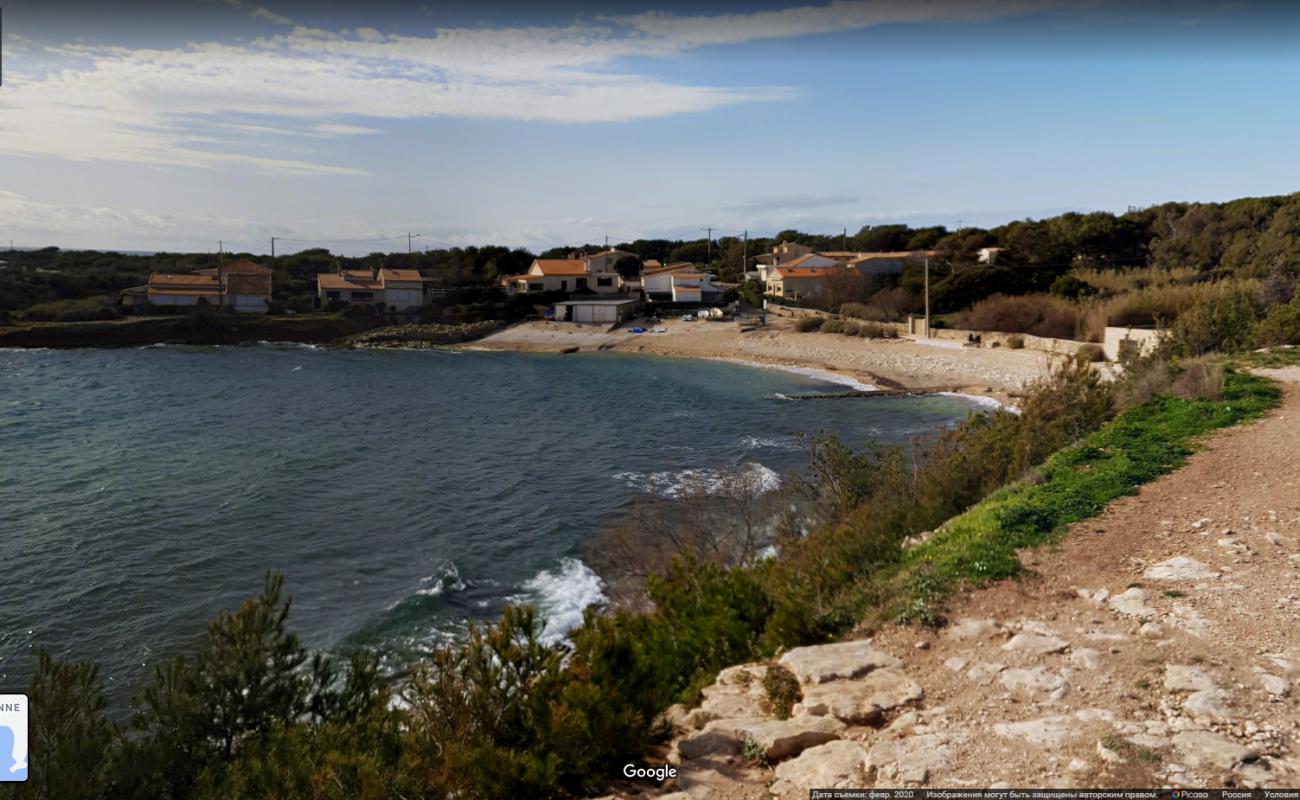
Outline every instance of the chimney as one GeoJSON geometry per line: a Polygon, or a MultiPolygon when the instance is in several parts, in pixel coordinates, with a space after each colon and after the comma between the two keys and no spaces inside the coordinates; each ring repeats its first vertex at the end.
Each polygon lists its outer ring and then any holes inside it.
{"type": "Polygon", "coordinates": [[[378,280],[380,268],[376,265],[377,266],[372,266],[371,271],[372,280],[378,280]]]}

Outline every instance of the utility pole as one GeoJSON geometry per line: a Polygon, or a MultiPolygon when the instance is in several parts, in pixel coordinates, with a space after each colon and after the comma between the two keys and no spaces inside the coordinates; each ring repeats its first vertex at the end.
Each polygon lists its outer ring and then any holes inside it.
{"type": "Polygon", "coordinates": [[[608,235],[605,235],[604,240],[604,249],[607,250],[609,249],[609,239],[608,235]]]}
{"type": "Polygon", "coordinates": [[[845,227],[842,234],[842,250],[847,252],[847,228],[845,227]]]}
{"type": "Polygon", "coordinates": [[[930,305],[929,282],[929,267],[930,261],[928,257],[925,259],[924,282],[924,288],[925,300],[924,304],[925,322],[925,337],[930,338],[930,305]]]}
{"type": "Polygon", "coordinates": [[[711,251],[712,237],[712,227],[702,227],[700,230],[706,231],[708,236],[707,243],[708,264],[712,263],[711,251]]]}
{"type": "Polygon", "coordinates": [[[746,228],[743,234],[743,254],[739,280],[738,282],[743,284],[745,280],[745,274],[747,270],[748,262],[748,233],[746,228]]]}
{"type": "Polygon", "coordinates": [[[218,260],[219,264],[223,263],[224,253],[224,244],[222,240],[219,240],[219,249],[218,260]]]}
{"type": "Polygon", "coordinates": [[[271,238],[271,258],[274,259],[275,257],[275,242],[277,237],[273,236],[271,238]]]}

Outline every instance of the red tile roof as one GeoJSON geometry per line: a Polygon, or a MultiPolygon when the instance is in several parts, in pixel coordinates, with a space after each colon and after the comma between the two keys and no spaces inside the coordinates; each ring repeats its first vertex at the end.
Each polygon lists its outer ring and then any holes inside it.
{"type": "Polygon", "coordinates": [[[829,268],[807,267],[793,267],[784,266],[776,268],[775,273],[784,279],[806,279],[810,278],[821,279],[825,279],[830,275],[829,268]]]}
{"type": "Polygon", "coordinates": [[[542,276],[586,276],[588,273],[585,259],[536,259],[532,265],[541,270],[542,276]]]}

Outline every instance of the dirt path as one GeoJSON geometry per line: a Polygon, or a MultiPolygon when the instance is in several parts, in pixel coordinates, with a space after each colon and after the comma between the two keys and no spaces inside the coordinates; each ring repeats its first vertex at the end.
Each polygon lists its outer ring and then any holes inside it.
{"type": "Polygon", "coordinates": [[[1033,575],[960,596],[949,603],[951,626],[940,632],[889,626],[868,642],[805,648],[782,658],[803,681],[804,701],[789,722],[772,721],[757,687],[763,666],[723,674],[701,709],[686,719],[674,758],[680,763],[682,796],[728,798],[768,796],[807,797],[808,787],[930,786],[935,787],[1050,787],[1229,786],[1300,787],[1300,425],[1300,385],[1290,384],[1282,407],[1261,421],[1219,433],[1182,469],[1143,488],[1138,495],[1114,503],[1101,517],[1075,526],[1059,545],[1022,554],[1033,575]],[[733,744],[748,740],[778,756],[774,768],[745,767],[733,744]]]}

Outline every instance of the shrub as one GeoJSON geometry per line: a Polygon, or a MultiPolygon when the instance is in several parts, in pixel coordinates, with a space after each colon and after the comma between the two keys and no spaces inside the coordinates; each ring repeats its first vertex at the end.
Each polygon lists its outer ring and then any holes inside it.
{"type": "Polygon", "coordinates": [[[114,302],[112,298],[107,296],[94,296],[79,299],[63,300],[31,306],[24,313],[24,319],[30,321],[52,321],[67,322],[108,320],[117,319],[124,315],[122,311],[114,302]]]}
{"type": "Polygon", "coordinates": [[[846,336],[858,336],[861,329],[860,323],[850,320],[842,320],[839,332],[846,336]]]}
{"type": "Polygon", "coordinates": [[[1196,306],[1181,315],[1174,327],[1173,340],[1176,350],[1184,355],[1197,356],[1214,351],[1229,353],[1241,352],[1250,346],[1258,316],[1258,311],[1252,296],[1243,291],[1238,291],[1196,306]]]}
{"type": "Polygon", "coordinates": [[[1018,332],[1053,338],[1074,338],[1081,327],[1081,311],[1079,306],[1062,298],[1046,294],[1016,296],[994,295],[978,302],[969,309],[956,315],[955,322],[956,327],[983,331],[1018,332]]]}
{"type": "Polygon", "coordinates": [[[802,332],[813,332],[822,330],[826,321],[823,317],[817,316],[803,317],[796,320],[795,326],[797,331],[802,332]]]}
{"type": "Polygon", "coordinates": [[[1081,361],[1094,363],[1105,361],[1105,354],[1103,348],[1099,345],[1090,343],[1080,346],[1076,355],[1081,361]]]}
{"type": "Polygon", "coordinates": [[[1025,338],[1021,335],[1018,334],[1007,337],[1006,342],[1006,347],[1009,349],[1023,349],[1025,346],[1025,338]]]}
{"type": "Polygon", "coordinates": [[[1168,361],[1162,354],[1157,352],[1136,359],[1124,364],[1124,375],[1116,384],[1116,405],[1121,410],[1126,410],[1143,405],[1159,395],[1169,393],[1174,377],[1168,361]]]}
{"type": "Polygon", "coordinates": [[[1222,365],[1197,359],[1186,363],[1185,367],[1172,384],[1172,394],[1185,399],[1213,401],[1222,398],[1224,386],[1224,369],[1222,365]]]}
{"type": "Polygon", "coordinates": [[[777,663],[770,663],[767,668],[763,681],[765,694],[774,715],[778,719],[784,720],[790,717],[794,705],[802,699],[802,692],[797,678],[790,670],[777,663]]]}
{"type": "Polygon", "coordinates": [[[821,327],[821,332],[828,333],[843,333],[845,325],[845,321],[835,318],[828,318],[823,323],[821,327]]]}
{"type": "Polygon", "coordinates": [[[1254,330],[1254,347],[1267,347],[1292,344],[1300,344],[1300,296],[1286,304],[1272,307],[1254,330]]]}

